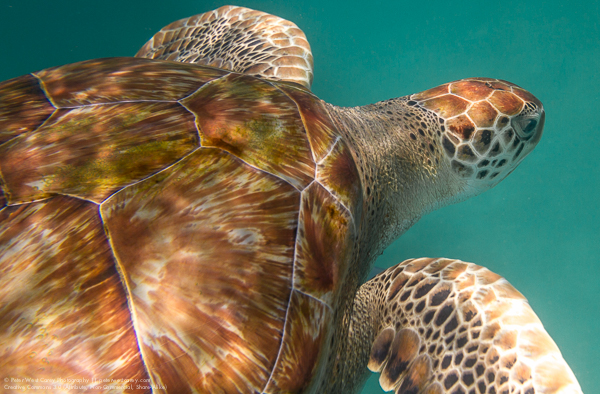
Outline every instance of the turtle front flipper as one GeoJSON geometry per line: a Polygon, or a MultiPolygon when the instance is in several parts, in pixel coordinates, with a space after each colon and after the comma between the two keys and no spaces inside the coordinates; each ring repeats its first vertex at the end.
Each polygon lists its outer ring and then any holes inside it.
{"type": "Polygon", "coordinates": [[[139,51],[135,56],[149,58],[201,64],[264,78],[298,83],[310,89],[313,78],[313,57],[305,34],[294,23],[270,14],[241,7],[224,6],[215,10],[176,21],[166,26],[153,36],[139,51]]]}
{"type": "MultiPolygon", "coordinates": [[[[424,258],[406,261],[388,269],[363,285],[356,296],[352,321],[349,350],[362,356],[348,357],[380,374],[379,382],[384,390],[398,393],[431,394],[454,393],[516,393],[523,394],[546,393],[581,393],[581,388],[559,350],[526,300],[507,280],[483,267],[457,260],[424,258]]],[[[345,376],[360,376],[360,371],[345,376]]]]}

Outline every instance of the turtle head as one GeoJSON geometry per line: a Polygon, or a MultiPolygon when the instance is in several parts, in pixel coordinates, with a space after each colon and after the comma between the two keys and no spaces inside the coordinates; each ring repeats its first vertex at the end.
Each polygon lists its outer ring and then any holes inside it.
{"type": "Polygon", "coordinates": [[[367,199],[367,210],[372,218],[372,226],[378,229],[380,240],[374,251],[380,251],[428,212],[479,194],[493,187],[511,173],[540,140],[545,118],[542,103],[529,92],[513,84],[495,79],[472,78],[445,84],[423,92],[360,107],[339,107],[328,105],[329,113],[340,130],[344,130],[356,154],[367,199]]]}
{"type": "Polygon", "coordinates": [[[453,82],[410,96],[409,99],[417,105],[436,113],[441,124],[439,139],[441,150],[451,170],[451,176],[455,177],[463,185],[461,195],[455,196],[458,200],[463,200],[493,187],[513,171],[528,153],[532,151],[541,138],[545,117],[544,109],[540,101],[527,91],[509,82],[485,78],[472,78],[453,82]]]}

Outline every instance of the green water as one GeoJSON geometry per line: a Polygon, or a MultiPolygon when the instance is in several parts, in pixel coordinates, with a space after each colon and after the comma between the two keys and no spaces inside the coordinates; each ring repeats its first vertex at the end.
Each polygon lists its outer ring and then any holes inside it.
{"type": "MultiPolygon", "coordinates": [[[[514,173],[493,190],[468,201],[430,214],[388,249],[377,265],[388,266],[414,256],[447,256],[481,264],[502,275],[520,290],[529,300],[574,371],[585,393],[597,393],[594,382],[600,351],[600,222],[600,173],[598,169],[600,88],[600,15],[598,2],[528,1],[479,2],[417,1],[360,2],[311,0],[279,1],[248,1],[237,4],[272,13],[296,22],[305,32],[311,44],[315,60],[314,92],[326,101],[339,105],[360,105],[421,91],[448,81],[477,75],[509,80],[533,92],[544,104],[547,113],[545,133],[538,147],[514,173]]],[[[93,2],[0,0],[0,81],[46,67],[99,57],[132,55],[157,29],[172,21],[224,5],[213,1],[112,1],[93,2]]],[[[371,379],[363,393],[380,393],[376,379],[371,379]]]]}

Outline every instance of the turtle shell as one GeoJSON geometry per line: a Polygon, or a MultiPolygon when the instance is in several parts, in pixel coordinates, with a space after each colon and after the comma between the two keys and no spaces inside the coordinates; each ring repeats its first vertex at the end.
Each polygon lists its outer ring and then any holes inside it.
{"type": "Polygon", "coordinates": [[[333,125],[322,102],[304,88],[292,83],[278,83],[198,65],[132,58],[113,58],[82,62],[46,70],[0,83],[0,344],[0,358],[5,362],[0,375],[39,378],[140,379],[173,392],[300,392],[319,374],[333,330],[334,312],[345,295],[344,287],[357,255],[355,251],[356,225],[362,210],[363,192],[352,152],[333,125]]]}

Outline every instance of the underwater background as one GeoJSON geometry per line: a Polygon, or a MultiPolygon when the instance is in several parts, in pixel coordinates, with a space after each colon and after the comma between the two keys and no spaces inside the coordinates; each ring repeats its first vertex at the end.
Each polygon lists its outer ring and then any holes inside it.
{"type": "MultiPolygon", "coordinates": [[[[385,268],[411,257],[450,257],[480,264],[505,277],[525,295],[570,364],[585,393],[595,393],[600,351],[600,148],[600,8],[598,1],[499,1],[495,2],[298,0],[274,1],[248,0],[235,4],[264,11],[293,21],[307,34],[315,60],[315,78],[312,91],[325,101],[342,106],[362,105],[422,91],[452,80],[478,76],[505,79],[528,89],[543,102],[546,112],[546,127],[540,144],[510,177],[485,194],[427,215],[393,245],[378,259],[377,265],[385,268]]],[[[229,3],[197,0],[48,1],[0,0],[0,81],[40,69],[93,58],[133,55],[158,29],[175,20],[213,9],[229,3]]],[[[371,378],[362,393],[382,393],[375,378],[371,378]]]]}

